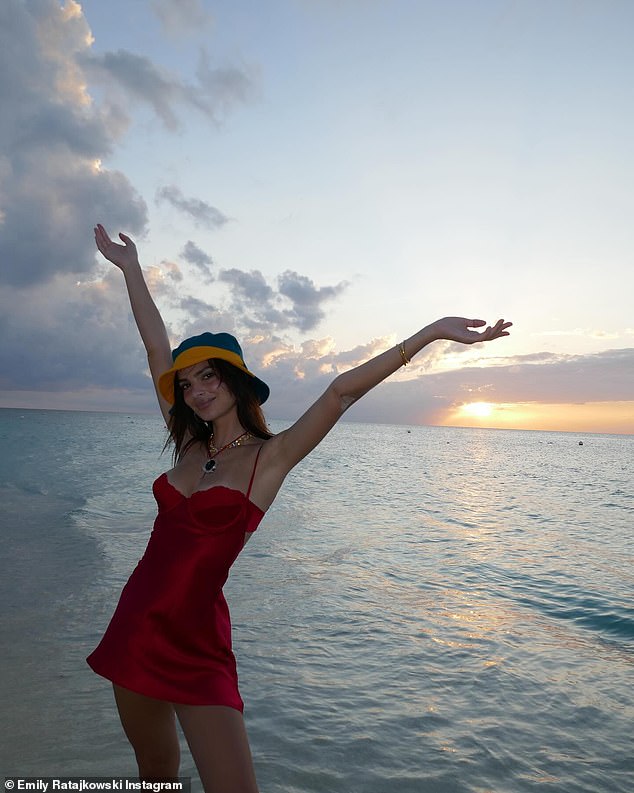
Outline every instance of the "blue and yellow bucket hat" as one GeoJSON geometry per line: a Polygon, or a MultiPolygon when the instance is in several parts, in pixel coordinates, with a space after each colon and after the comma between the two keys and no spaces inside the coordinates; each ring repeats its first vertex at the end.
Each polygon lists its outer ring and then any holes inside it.
{"type": "Polygon", "coordinates": [[[209,359],[220,359],[228,362],[251,377],[253,388],[260,404],[264,403],[268,399],[270,392],[269,387],[249,370],[244,361],[242,350],[236,338],[232,334],[207,332],[184,340],[172,353],[173,364],[172,368],[161,374],[158,380],[158,387],[161,394],[170,404],[174,404],[175,399],[174,390],[174,376],[178,370],[200,363],[209,359]]]}

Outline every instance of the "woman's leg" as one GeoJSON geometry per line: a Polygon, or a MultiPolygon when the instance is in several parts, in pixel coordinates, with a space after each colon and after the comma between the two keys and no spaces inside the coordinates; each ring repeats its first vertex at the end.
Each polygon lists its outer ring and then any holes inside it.
{"type": "Polygon", "coordinates": [[[258,793],[257,785],[246,731],[242,714],[234,708],[223,706],[195,706],[174,704],[176,713],[186,738],[206,793],[258,793]]]}
{"type": "Polygon", "coordinates": [[[140,779],[157,781],[177,778],[180,759],[180,748],[176,728],[174,706],[168,702],[147,697],[113,684],[115,698],[123,728],[135,752],[140,779]]]}

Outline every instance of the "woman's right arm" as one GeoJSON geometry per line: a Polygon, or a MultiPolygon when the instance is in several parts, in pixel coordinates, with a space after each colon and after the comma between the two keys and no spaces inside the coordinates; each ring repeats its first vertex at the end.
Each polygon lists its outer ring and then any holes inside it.
{"type": "Polygon", "coordinates": [[[124,234],[118,234],[124,244],[120,245],[111,240],[104,227],[100,223],[94,228],[96,245],[100,252],[123,272],[133,314],[147,354],[150,369],[161,411],[167,425],[170,419],[169,411],[171,406],[160,394],[157,387],[158,377],[172,366],[171,348],[165,326],[158,309],[151,296],[145,281],[134,242],[124,234]]]}

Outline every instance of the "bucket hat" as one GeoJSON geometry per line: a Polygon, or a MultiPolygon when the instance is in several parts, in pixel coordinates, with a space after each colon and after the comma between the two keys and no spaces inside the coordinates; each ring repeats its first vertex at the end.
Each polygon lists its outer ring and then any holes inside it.
{"type": "Polygon", "coordinates": [[[178,370],[200,363],[209,359],[220,359],[228,362],[252,378],[252,385],[260,405],[264,403],[270,394],[270,389],[264,382],[253,374],[246,366],[241,348],[236,338],[232,335],[224,332],[218,333],[205,332],[205,333],[185,339],[172,353],[173,366],[168,370],[160,375],[158,381],[158,388],[161,394],[170,404],[174,404],[175,399],[174,390],[174,376],[178,370]]]}

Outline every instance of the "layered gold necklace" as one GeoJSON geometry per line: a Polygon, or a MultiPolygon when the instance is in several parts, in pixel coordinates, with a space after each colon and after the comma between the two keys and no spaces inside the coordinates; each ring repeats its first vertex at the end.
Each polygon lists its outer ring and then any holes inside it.
{"type": "Polygon", "coordinates": [[[249,431],[245,431],[233,440],[218,449],[214,444],[214,437],[213,432],[210,436],[207,444],[208,458],[202,466],[203,475],[211,473],[215,470],[216,466],[215,458],[220,454],[227,449],[241,446],[253,437],[249,431]]]}

